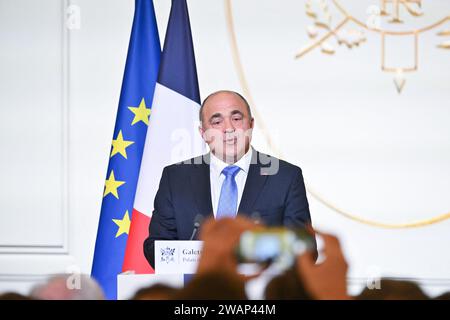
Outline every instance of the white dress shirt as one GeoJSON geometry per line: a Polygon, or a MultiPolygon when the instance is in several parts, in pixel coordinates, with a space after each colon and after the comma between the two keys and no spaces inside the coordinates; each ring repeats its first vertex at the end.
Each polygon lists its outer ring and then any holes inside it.
{"type": "MultiPolygon", "coordinates": [[[[211,196],[214,218],[216,216],[222,185],[225,179],[225,175],[222,174],[222,170],[229,165],[218,158],[211,153],[210,160],[210,176],[211,196]]],[[[247,177],[252,157],[253,151],[251,145],[247,152],[240,160],[233,164],[241,168],[234,178],[236,182],[238,191],[238,198],[237,207],[238,209],[241,200],[247,177]]]]}

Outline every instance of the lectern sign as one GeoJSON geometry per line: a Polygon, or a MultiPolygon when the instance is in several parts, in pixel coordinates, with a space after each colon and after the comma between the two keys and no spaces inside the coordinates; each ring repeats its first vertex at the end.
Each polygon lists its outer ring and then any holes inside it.
{"type": "Polygon", "coordinates": [[[155,241],[155,274],[193,274],[196,270],[200,256],[203,243],[200,241],[155,241]]]}

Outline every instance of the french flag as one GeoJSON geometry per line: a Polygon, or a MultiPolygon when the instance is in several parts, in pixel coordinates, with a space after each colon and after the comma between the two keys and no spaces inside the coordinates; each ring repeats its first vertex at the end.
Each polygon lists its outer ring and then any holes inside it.
{"type": "Polygon", "coordinates": [[[150,117],[138,180],[133,209],[131,222],[122,269],[124,272],[133,271],[138,274],[154,272],[148,263],[143,252],[143,242],[148,236],[148,229],[154,207],[154,200],[159,184],[163,169],[165,166],[206,153],[206,146],[198,131],[199,121],[200,98],[194,52],[187,5],[186,0],[172,0],[172,4],[160,64],[158,78],[155,89],[150,117]]]}

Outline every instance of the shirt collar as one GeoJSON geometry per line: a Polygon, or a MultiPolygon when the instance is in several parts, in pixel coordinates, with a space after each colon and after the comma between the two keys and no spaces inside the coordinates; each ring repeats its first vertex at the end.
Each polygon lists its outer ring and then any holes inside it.
{"type": "MultiPolygon", "coordinates": [[[[211,152],[210,161],[210,169],[216,178],[218,178],[225,167],[229,166],[230,165],[226,163],[217,157],[211,152]]],[[[235,163],[232,165],[235,165],[241,168],[241,170],[248,174],[249,168],[250,166],[253,153],[253,149],[250,145],[250,147],[246,154],[240,159],[235,163]]]]}

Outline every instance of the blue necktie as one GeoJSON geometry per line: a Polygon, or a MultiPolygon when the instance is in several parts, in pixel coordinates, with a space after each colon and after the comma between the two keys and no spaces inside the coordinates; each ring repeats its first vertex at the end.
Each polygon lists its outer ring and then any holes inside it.
{"type": "Polygon", "coordinates": [[[221,190],[218,207],[216,215],[216,219],[227,217],[235,217],[237,209],[238,192],[235,177],[239,171],[240,167],[232,165],[225,167],[221,172],[225,175],[225,179],[222,185],[221,190]]]}

